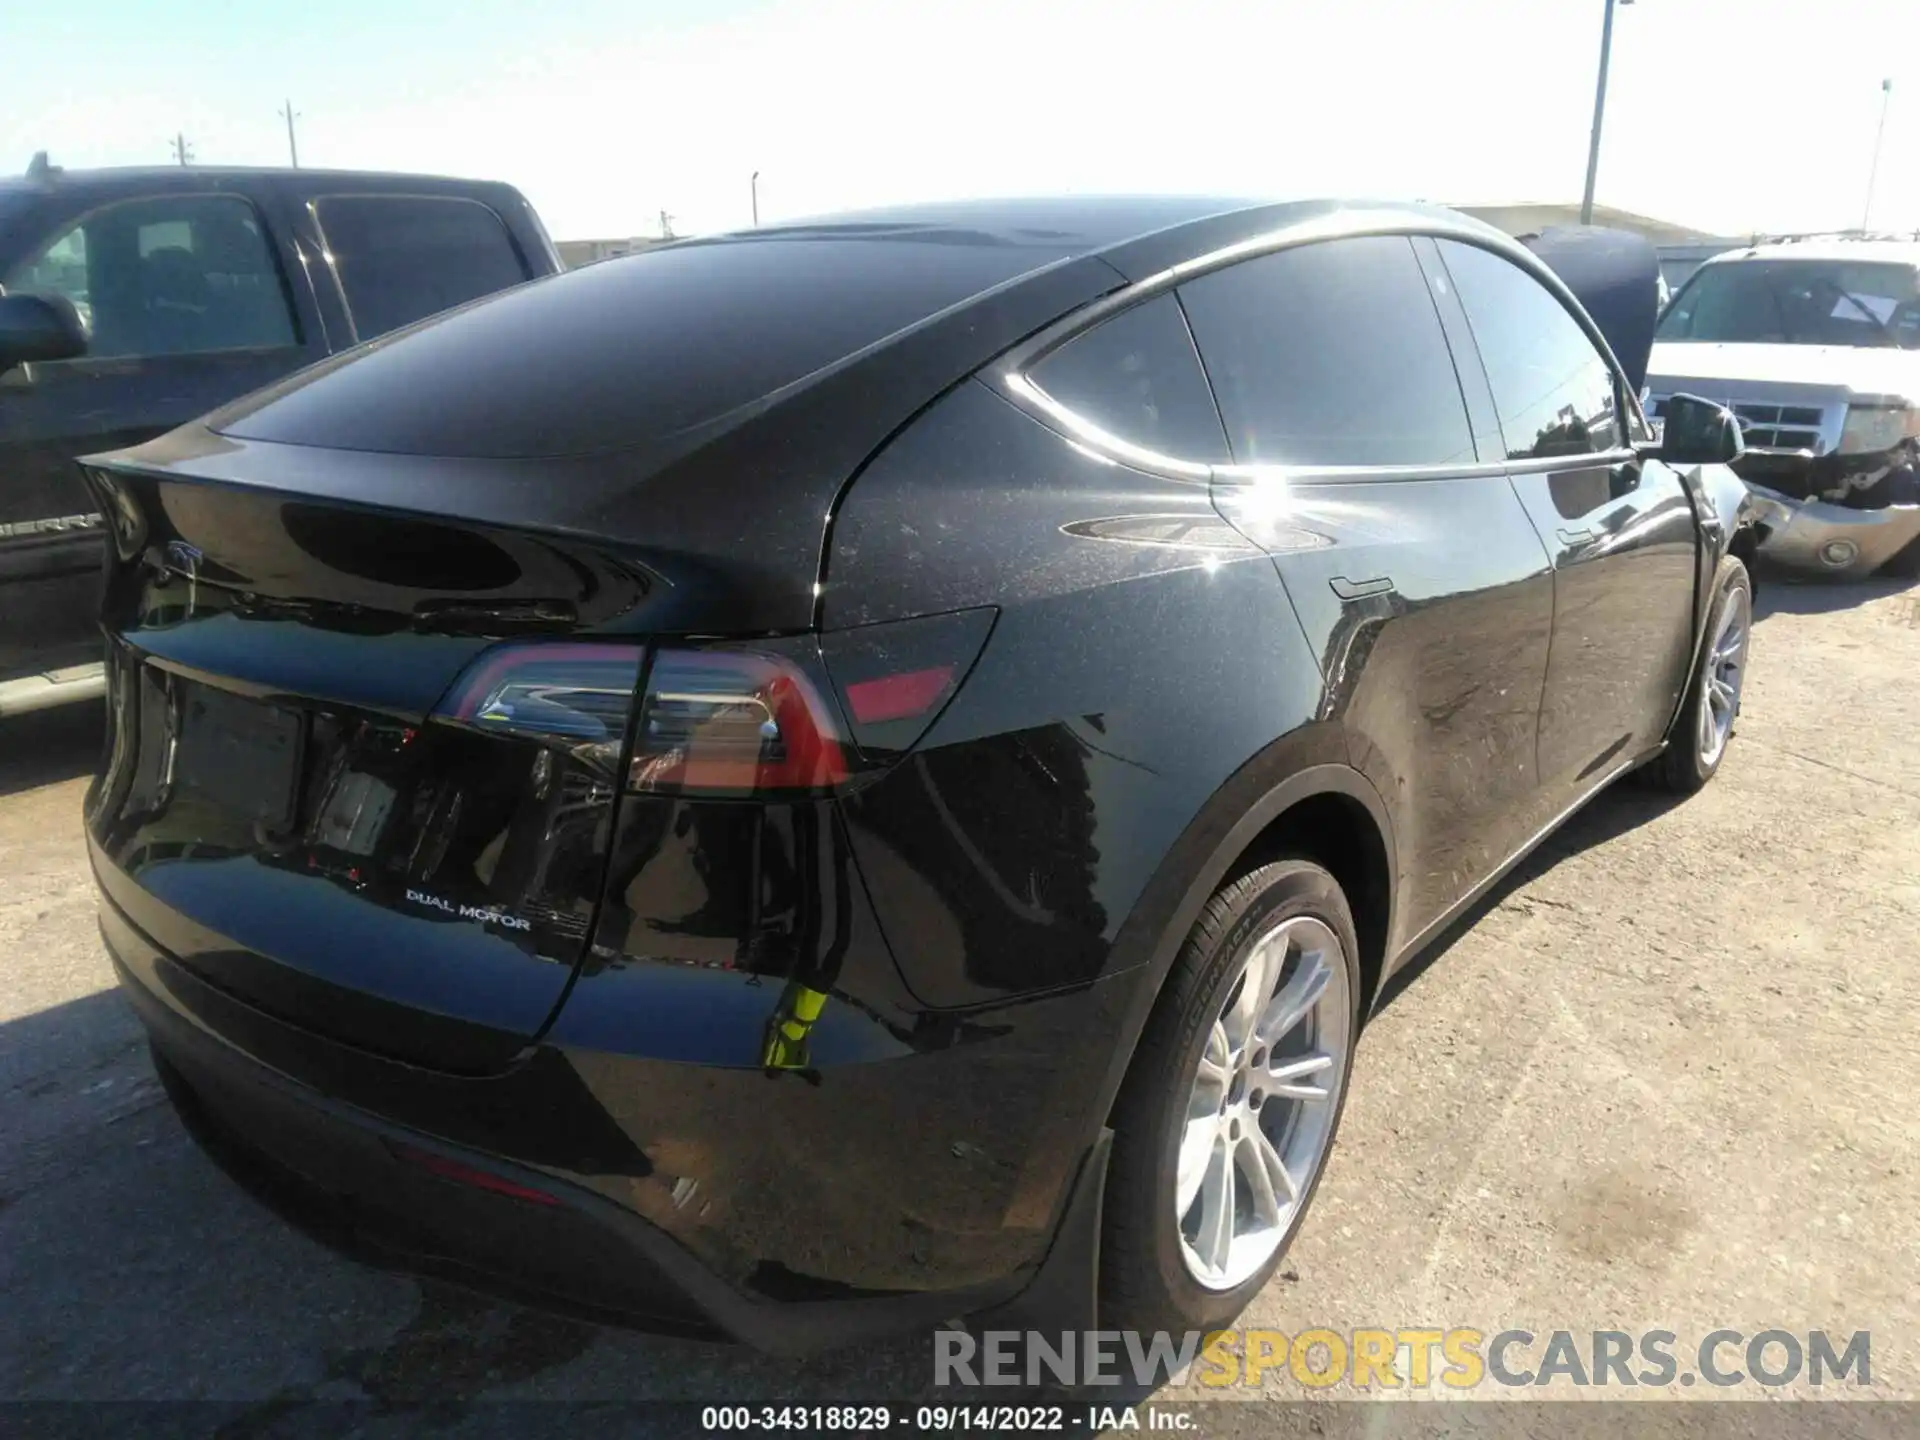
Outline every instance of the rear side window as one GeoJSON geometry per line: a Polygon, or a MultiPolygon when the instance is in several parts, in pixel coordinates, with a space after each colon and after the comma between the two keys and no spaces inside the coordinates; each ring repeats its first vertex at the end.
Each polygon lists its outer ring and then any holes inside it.
{"type": "Polygon", "coordinates": [[[1169,293],[1119,313],[1049,354],[1028,372],[1029,380],[1066,409],[1114,437],[1165,456],[1201,463],[1222,463],[1228,459],[1220,421],[1178,302],[1169,293]]]}
{"type": "Polygon", "coordinates": [[[1530,274],[1493,252],[1454,241],[1438,242],[1473,331],[1495,403],[1509,459],[1540,459],[1605,452],[1621,443],[1613,371],[1587,333],[1557,297],[1530,274]]]}
{"type": "Polygon", "coordinates": [[[383,196],[346,196],[321,199],[315,207],[360,341],[529,279],[527,270],[505,226],[493,210],[477,202],[458,198],[383,196]]]}
{"type": "Polygon", "coordinates": [[[1241,463],[1334,466],[1471,464],[1476,458],[1465,406],[1443,331],[1410,242],[1404,235],[1316,243],[1255,258],[1189,282],[1179,293],[1221,411],[1235,459],[1241,463]]]}

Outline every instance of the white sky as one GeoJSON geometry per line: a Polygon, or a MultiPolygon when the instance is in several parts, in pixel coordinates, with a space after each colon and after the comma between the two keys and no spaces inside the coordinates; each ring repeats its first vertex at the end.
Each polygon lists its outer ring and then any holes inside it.
{"type": "MultiPolygon", "coordinates": [[[[643,234],[666,208],[682,233],[746,225],[751,171],[760,170],[761,216],[772,219],[914,198],[1072,190],[1577,201],[1584,175],[1602,0],[815,0],[464,0],[337,0],[327,7],[109,0],[66,6],[11,0],[0,38],[9,58],[0,104],[0,167],[13,170],[43,146],[66,165],[165,162],[172,133],[184,129],[202,162],[283,163],[282,94],[295,97],[304,163],[502,177],[525,190],[558,238],[643,234]]],[[[1858,225],[1885,77],[1894,83],[1873,214],[1876,227],[1920,229],[1920,0],[1639,0],[1618,10],[1598,200],[1718,232],[1858,225]]]]}

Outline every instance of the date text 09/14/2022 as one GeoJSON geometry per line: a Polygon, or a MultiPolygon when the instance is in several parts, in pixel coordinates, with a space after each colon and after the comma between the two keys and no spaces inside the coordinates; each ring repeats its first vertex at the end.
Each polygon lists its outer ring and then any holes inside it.
{"type": "Polygon", "coordinates": [[[707,1406],[701,1412],[701,1429],[706,1432],[881,1432],[896,1429],[925,1433],[1085,1432],[1098,1433],[1115,1430],[1191,1431],[1195,1423],[1193,1415],[1184,1409],[1158,1408],[1143,1411],[1124,1406],[1004,1405],[922,1405],[910,1410],[883,1405],[817,1405],[707,1406]]]}

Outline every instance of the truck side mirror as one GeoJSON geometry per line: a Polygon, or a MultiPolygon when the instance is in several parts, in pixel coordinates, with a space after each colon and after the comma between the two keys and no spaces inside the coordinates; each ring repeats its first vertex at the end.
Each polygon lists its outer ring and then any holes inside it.
{"type": "Polygon", "coordinates": [[[87,337],[75,307],[63,297],[23,293],[0,296],[0,374],[19,364],[64,360],[86,353],[87,337]]]}
{"type": "Polygon", "coordinates": [[[1744,440],[1737,420],[1729,409],[1712,401],[1686,394],[1675,394],[1666,401],[1662,411],[1662,439],[1658,458],[1672,465],[1729,464],[1741,457],[1745,452],[1744,440]]]}

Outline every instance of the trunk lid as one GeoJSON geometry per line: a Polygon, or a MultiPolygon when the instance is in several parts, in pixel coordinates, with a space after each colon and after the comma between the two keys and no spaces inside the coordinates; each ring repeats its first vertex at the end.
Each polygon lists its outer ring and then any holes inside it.
{"type": "Polygon", "coordinates": [[[655,587],[643,568],[585,544],[451,520],[391,514],[335,501],[120,469],[92,471],[113,530],[104,615],[110,649],[109,756],[87,802],[97,870],[108,897],[157,943],[206,980],[265,1011],[321,1033],[433,1068],[477,1072],[502,1066],[545,1026],[580,956],[599,901],[621,753],[642,647],[625,636],[655,587]],[[585,670],[545,681],[569,724],[537,733],[490,733],[435,709],[467,674],[482,674],[502,648],[539,655],[548,640],[594,638],[565,648],[585,670]]]}

